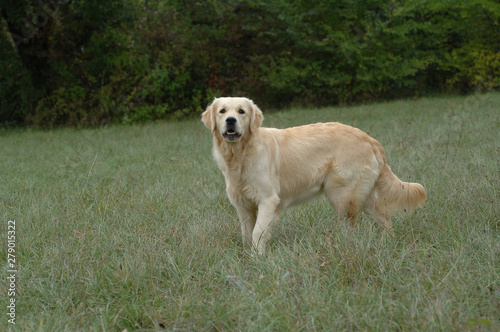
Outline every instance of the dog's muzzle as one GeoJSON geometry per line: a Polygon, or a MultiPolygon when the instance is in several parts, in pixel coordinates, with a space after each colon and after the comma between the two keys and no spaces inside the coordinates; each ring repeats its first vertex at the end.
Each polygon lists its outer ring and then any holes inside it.
{"type": "Polygon", "coordinates": [[[234,141],[238,139],[242,135],[237,132],[236,127],[237,119],[233,117],[229,117],[225,120],[226,124],[226,130],[223,134],[223,137],[228,141],[234,141]]]}

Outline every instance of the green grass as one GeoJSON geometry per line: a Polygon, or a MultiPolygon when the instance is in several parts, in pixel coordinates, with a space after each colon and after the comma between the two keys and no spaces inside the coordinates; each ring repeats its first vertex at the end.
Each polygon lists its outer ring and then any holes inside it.
{"type": "MultiPolygon", "coordinates": [[[[243,248],[236,213],[226,198],[223,178],[211,157],[211,137],[200,121],[105,128],[98,130],[57,130],[46,132],[27,130],[0,130],[0,175],[1,257],[6,257],[7,220],[16,219],[17,311],[15,331],[121,331],[126,330],[209,331],[317,330],[430,331],[498,330],[500,313],[499,259],[500,183],[500,93],[477,96],[412,100],[342,108],[298,109],[266,114],[265,125],[281,128],[320,121],[338,121],[361,128],[383,144],[393,171],[403,180],[422,183],[428,191],[426,208],[393,217],[396,237],[390,240],[368,217],[362,216],[356,228],[338,222],[335,213],[324,199],[289,210],[275,228],[273,241],[266,256],[252,256],[250,251],[243,248]]],[[[7,297],[3,295],[0,330],[7,331],[7,297]]],[[[3,265],[0,292],[7,295],[7,265],[3,265]]]]}

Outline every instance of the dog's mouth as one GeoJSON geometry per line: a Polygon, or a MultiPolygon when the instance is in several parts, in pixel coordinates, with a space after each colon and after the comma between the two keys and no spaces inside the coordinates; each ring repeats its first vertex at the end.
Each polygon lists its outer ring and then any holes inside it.
{"type": "Polygon", "coordinates": [[[223,132],[223,137],[228,141],[235,141],[241,137],[241,134],[237,133],[234,129],[228,129],[224,134],[223,132]]]}

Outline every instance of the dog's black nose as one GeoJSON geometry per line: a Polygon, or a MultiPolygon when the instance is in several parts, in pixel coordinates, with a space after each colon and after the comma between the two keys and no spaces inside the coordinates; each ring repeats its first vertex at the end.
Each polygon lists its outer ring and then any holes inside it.
{"type": "Polygon", "coordinates": [[[226,123],[229,125],[234,125],[236,123],[237,119],[234,117],[229,117],[226,119],[226,123]]]}

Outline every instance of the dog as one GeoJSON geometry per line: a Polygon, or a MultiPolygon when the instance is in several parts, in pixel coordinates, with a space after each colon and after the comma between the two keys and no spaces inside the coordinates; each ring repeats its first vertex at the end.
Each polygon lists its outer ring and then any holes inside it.
{"type": "Polygon", "coordinates": [[[231,204],[237,209],[244,245],[253,246],[261,255],[265,252],[266,244],[271,237],[272,224],[279,220],[281,212],[288,207],[304,202],[324,192],[340,218],[346,217],[354,226],[358,212],[362,210],[373,217],[390,235],[394,236],[390,214],[403,210],[407,211],[424,205],[427,193],[421,184],[401,181],[391,170],[386,161],[385,153],[380,143],[359,129],[336,122],[320,123],[282,129],[261,127],[263,120],[263,113],[252,100],[240,97],[215,98],[202,114],[202,122],[211,131],[213,138],[213,156],[225,179],[227,194],[231,204]]]}

